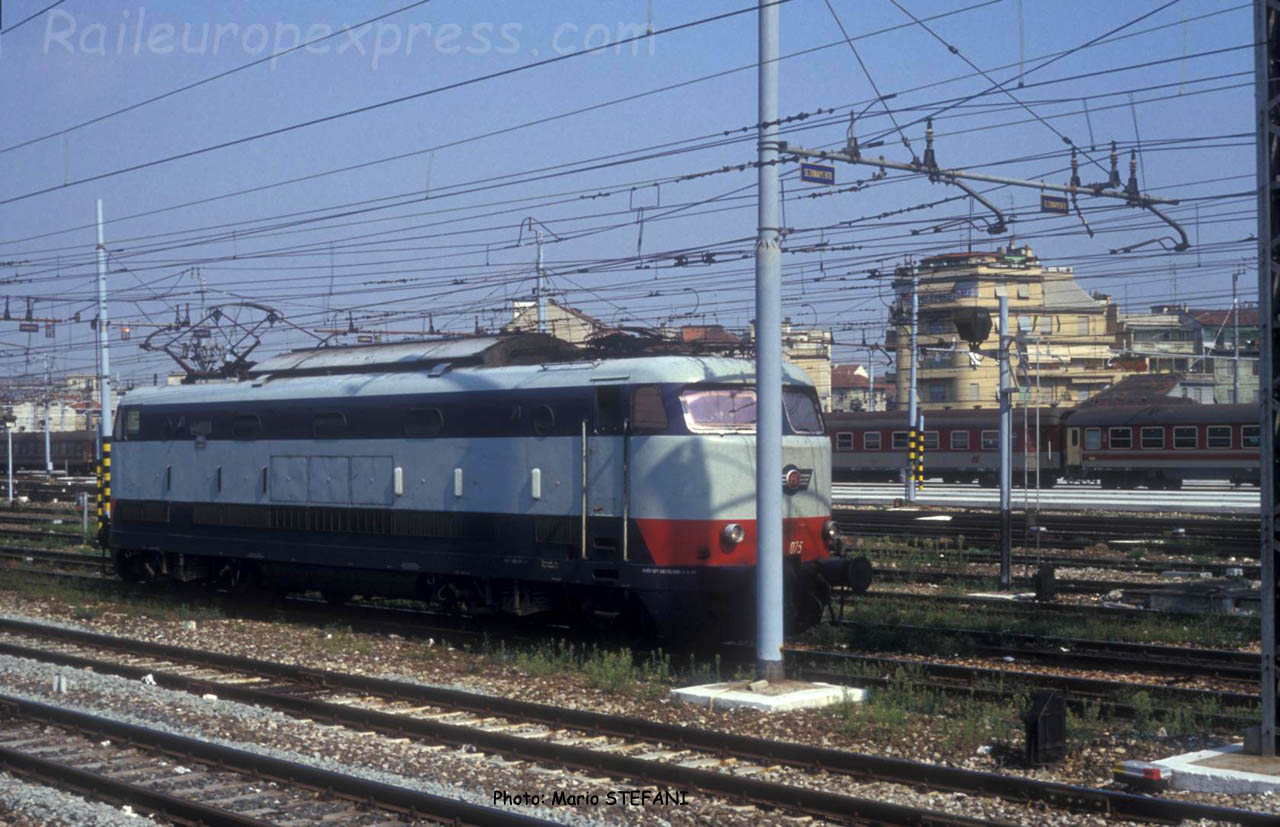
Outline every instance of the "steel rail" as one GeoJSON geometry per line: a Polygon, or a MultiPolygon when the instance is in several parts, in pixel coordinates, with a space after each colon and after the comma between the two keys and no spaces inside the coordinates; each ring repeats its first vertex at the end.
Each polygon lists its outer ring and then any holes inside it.
{"type": "Polygon", "coordinates": [[[272,827],[272,823],[241,815],[216,807],[189,800],[63,764],[7,747],[0,747],[0,771],[73,793],[114,804],[128,805],[141,812],[160,816],[173,822],[210,827],[272,827]]]}
{"type": "Polygon", "coordinates": [[[1091,668],[1121,668],[1131,671],[1210,677],[1257,682],[1260,676],[1260,654],[1230,650],[1052,636],[981,629],[908,624],[863,623],[856,621],[840,621],[836,625],[852,629],[888,629],[921,635],[942,635],[965,638],[976,641],[980,648],[990,653],[1028,658],[1060,665],[1087,665],[1091,668]]]}
{"type": "MultiPolygon", "coordinates": [[[[823,770],[868,780],[926,786],[937,789],[994,796],[1017,802],[1038,801],[1060,808],[1142,820],[1216,819],[1252,825],[1269,824],[1272,816],[1239,809],[1156,799],[1119,792],[863,754],[829,748],[700,729],[635,718],[622,717],[441,688],[290,666],[216,653],[197,652],[202,661],[231,670],[284,680],[310,682],[312,686],[350,689],[377,696],[530,722],[705,751],[715,754],[823,770]]],[[[0,629],[124,651],[129,650],[178,662],[193,662],[191,649],[129,640],[0,618],[0,629]]],[[[387,724],[399,732],[416,719],[357,709],[368,727],[375,716],[388,716],[387,724]]],[[[231,698],[231,691],[246,691],[245,687],[208,682],[215,694],[231,698]]],[[[143,669],[104,662],[99,668],[135,676],[143,669]]],[[[39,652],[40,659],[66,658],[68,666],[77,664],[76,656],[39,652]]],[[[184,682],[200,686],[195,680],[174,675],[175,687],[184,682]]],[[[467,743],[476,744],[477,730],[466,729],[467,743]]],[[[499,733],[481,733],[489,738],[499,733]]]]}
{"type": "MultiPolygon", "coordinates": [[[[947,583],[955,581],[971,581],[977,583],[992,581],[988,585],[993,589],[998,586],[995,574],[970,572],[959,570],[907,569],[891,569],[877,567],[872,570],[873,581],[936,583],[947,583]]],[[[1159,582],[1104,580],[1064,580],[1055,580],[1054,587],[1057,592],[1075,594],[1093,594],[1130,589],[1158,589],[1163,587],[1183,585],[1178,582],[1159,582]]],[[[1033,587],[1035,581],[1030,577],[1013,577],[1013,585],[1023,587],[1033,587]]]]}
{"type": "Polygon", "coordinates": [[[942,680],[955,680],[970,684],[981,681],[1026,684],[1059,689],[1077,698],[1106,699],[1127,693],[1141,691],[1169,701],[1215,704],[1234,709],[1253,709],[1260,702],[1257,694],[1196,689],[1037,672],[1029,672],[914,660],[903,658],[789,648],[785,651],[797,661],[796,665],[802,674],[809,674],[817,664],[826,669],[822,675],[849,675],[848,670],[854,667],[870,667],[883,670],[914,669],[930,677],[942,680]]]}
{"type": "MultiPolygon", "coordinates": [[[[1004,614],[1062,615],[1076,617],[1105,617],[1123,620],[1147,617],[1212,617],[1216,623],[1238,623],[1242,630],[1256,635],[1256,618],[1251,616],[1211,615],[1189,611],[1156,610],[1133,607],[1071,603],[1057,603],[966,595],[942,595],[938,594],[922,595],[904,592],[878,591],[874,588],[852,599],[890,601],[909,601],[918,606],[921,602],[946,603],[980,606],[985,613],[1004,614]]],[[[841,592],[841,588],[837,586],[836,591],[841,592]]]]}
{"type": "Polygon", "coordinates": [[[132,724],[104,717],[53,706],[0,693],[0,713],[126,741],[144,747],[251,774],[257,777],[305,787],[402,813],[426,816],[459,824],[476,825],[510,825],[516,827],[552,824],[547,821],[358,777],[132,724]]]}
{"type": "MultiPolygon", "coordinates": [[[[1186,561],[1158,561],[1139,559],[1059,556],[1039,554],[1016,554],[1011,561],[1016,565],[1051,565],[1057,568],[1094,568],[1158,574],[1168,571],[1185,571],[1204,572],[1224,577],[1229,569],[1240,569],[1242,577],[1257,579],[1260,567],[1257,563],[1186,561]]],[[[891,548],[875,550],[877,555],[888,558],[898,557],[913,558],[929,555],[937,556],[940,564],[952,566],[993,564],[999,562],[998,555],[990,552],[950,549],[891,548]]]]}

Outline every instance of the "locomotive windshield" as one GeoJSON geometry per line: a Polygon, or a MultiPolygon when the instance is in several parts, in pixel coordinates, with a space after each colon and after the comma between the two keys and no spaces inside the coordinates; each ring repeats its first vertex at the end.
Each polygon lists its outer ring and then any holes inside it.
{"type": "MultiPolygon", "coordinates": [[[[686,422],[691,430],[752,432],[755,428],[756,416],[756,391],[745,388],[699,388],[683,390],[680,398],[686,422]]],[[[784,411],[793,433],[820,434],[825,431],[816,401],[811,393],[802,388],[783,388],[784,411]]]]}

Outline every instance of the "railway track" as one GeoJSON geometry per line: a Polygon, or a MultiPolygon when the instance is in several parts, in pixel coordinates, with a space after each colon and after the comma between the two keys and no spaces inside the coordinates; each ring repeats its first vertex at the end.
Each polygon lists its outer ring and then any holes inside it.
{"type": "Polygon", "coordinates": [[[66,552],[46,549],[25,547],[0,547],[0,560],[13,560],[25,563],[38,563],[58,569],[89,570],[100,571],[111,563],[109,558],[76,552],[66,552]]]}
{"type": "Polygon", "coordinates": [[[1145,821],[1214,819],[1250,825],[1271,823],[1272,815],[1009,776],[718,732],[368,677],[322,671],[14,621],[2,621],[0,631],[75,647],[105,649],[118,656],[107,660],[7,643],[0,650],[7,654],[130,677],[150,674],[158,685],[189,692],[215,692],[221,697],[258,704],[307,718],[439,743],[468,745],[498,755],[694,789],[763,806],[827,818],[901,824],[978,824],[982,821],[752,778],[758,769],[778,767],[968,793],[1145,821]],[[158,670],[165,663],[258,677],[260,681],[231,683],[158,670]],[[358,707],[317,699],[328,692],[380,699],[382,708],[358,707]],[[655,749],[668,760],[634,757],[643,749],[655,749]],[[735,766],[736,772],[716,772],[696,765],[735,766]],[[585,741],[608,741],[597,749],[580,746],[585,741]],[[425,704],[434,711],[429,718],[418,717],[425,704]]]}
{"type": "MultiPolygon", "coordinates": [[[[1257,579],[1260,573],[1259,564],[1226,561],[1220,562],[1136,559],[1064,556],[1036,554],[1013,554],[1011,560],[1012,564],[1033,566],[1046,565],[1069,569],[1088,568],[1147,574],[1160,574],[1171,571],[1204,573],[1214,576],[1234,576],[1257,579]]],[[[886,562],[901,560],[928,565],[934,564],[955,567],[971,565],[998,565],[1001,559],[997,553],[987,552],[909,549],[905,550],[881,550],[874,551],[877,557],[886,562]]]]}
{"type": "MultiPolygon", "coordinates": [[[[1204,551],[1222,556],[1257,556],[1260,538],[1257,521],[1223,518],[1168,518],[1040,513],[1031,521],[1026,513],[1018,512],[1013,517],[1013,544],[1018,547],[1086,548],[1102,543],[1143,541],[1167,549],[1204,551]]],[[[844,508],[836,506],[833,515],[841,534],[854,537],[895,537],[964,539],[966,544],[990,544],[999,536],[999,512],[973,508],[956,511],[902,509],[882,510],[844,508]]]]}
{"type": "Polygon", "coordinates": [[[944,636],[951,641],[959,640],[965,643],[968,652],[981,655],[1006,657],[1065,668],[1109,670],[1258,683],[1260,679],[1260,654],[1226,649],[1218,649],[1052,636],[979,629],[903,624],[871,624],[841,621],[838,625],[855,633],[859,631],[880,631],[923,640],[944,636]]]}
{"type": "Polygon", "coordinates": [[[995,686],[999,688],[994,696],[1006,695],[1015,687],[1057,689],[1076,701],[1099,703],[1123,714],[1127,705],[1125,698],[1140,692],[1159,702],[1188,709],[1223,709],[1225,713],[1209,715],[1221,726],[1241,725],[1255,717],[1260,695],[1253,693],[1223,690],[1192,689],[1160,684],[1131,682],[1044,672],[1031,672],[966,664],[943,663],[905,658],[788,647],[784,649],[790,670],[803,679],[827,681],[843,685],[860,686],[887,685],[882,676],[899,674],[914,675],[932,687],[959,691],[982,690],[995,686]]]}
{"type": "MultiPolygon", "coordinates": [[[[998,577],[994,574],[970,572],[962,570],[945,570],[912,568],[906,569],[891,569],[879,567],[873,569],[873,582],[924,583],[970,583],[976,588],[998,588],[998,577]]],[[[1066,594],[1104,594],[1112,591],[1139,588],[1159,587],[1178,584],[1136,580],[1073,580],[1057,579],[1054,584],[1056,591],[1066,594]]],[[[1034,580],[1030,577],[1021,576],[1012,578],[1014,586],[1026,590],[1034,590],[1034,580]]]]}
{"type": "MultiPolygon", "coordinates": [[[[878,590],[873,586],[871,590],[855,597],[847,597],[846,602],[857,600],[892,601],[922,601],[972,607],[985,613],[1007,615],[1021,615],[1110,618],[1118,621],[1154,616],[1205,618],[1203,613],[1148,609],[1136,607],[1131,608],[1108,605],[1017,600],[994,597],[934,594],[922,595],[896,591],[878,590]]],[[[1224,623],[1237,622],[1256,634],[1257,618],[1252,616],[1213,615],[1215,619],[1224,623]]],[[[1128,584],[1133,588],[1139,584],[1128,584]]]]}
{"type": "Polygon", "coordinates": [[[0,737],[0,768],[15,775],[158,815],[177,823],[257,827],[293,820],[363,825],[385,824],[389,818],[476,825],[546,825],[546,821],[217,744],[0,693],[0,716],[7,722],[0,737]],[[175,774],[175,759],[179,761],[188,772],[175,774]]]}

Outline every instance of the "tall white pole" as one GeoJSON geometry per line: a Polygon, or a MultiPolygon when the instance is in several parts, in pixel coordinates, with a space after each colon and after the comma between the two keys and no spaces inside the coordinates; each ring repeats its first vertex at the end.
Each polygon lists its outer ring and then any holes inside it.
{"type": "Polygon", "coordinates": [[[1239,381],[1240,356],[1239,343],[1239,305],[1237,289],[1237,282],[1242,270],[1238,269],[1233,274],[1233,301],[1232,305],[1233,325],[1233,341],[1234,357],[1233,364],[1232,403],[1237,404],[1241,403],[1239,381]]]}
{"type": "Polygon", "coordinates": [[[100,356],[100,402],[101,406],[99,444],[104,439],[109,439],[112,433],[112,416],[110,382],[108,319],[106,278],[107,274],[107,256],[104,239],[102,200],[97,199],[97,243],[98,289],[97,328],[100,356]]]}
{"type": "Polygon", "coordinates": [[[868,409],[871,413],[875,411],[875,377],[874,350],[869,355],[868,363],[869,369],[869,378],[868,409]]]}
{"type": "Polygon", "coordinates": [[[7,437],[7,465],[8,499],[9,505],[12,506],[14,499],[13,455],[12,431],[16,421],[8,419],[5,424],[7,437]]]}
{"type": "Polygon", "coordinates": [[[46,468],[46,476],[52,475],[53,467],[51,453],[51,434],[50,397],[52,392],[51,377],[51,358],[46,356],[45,360],[46,374],[46,382],[44,404],[44,441],[46,468]]]}
{"type": "Polygon", "coordinates": [[[781,273],[779,210],[778,135],[778,87],[779,5],[773,0],[761,0],[759,7],[758,170],[758,231],[755,286],[757,407],[756,471],[757,550],[757,677],[776,682],[785,678],[782,658],[783,630],[782,432],[781,273]]]}
{"type": "Polygon", "coordinates": [[[999,437],[1000,459],[1000,587],[1009,589],[1012,585],[1011,563],[1012,559],[1011,540],[1012,521],[1011,514],[1012,446],[1011,386],[1009,350],[1009,308],[1007,292],[1001,291],[999,297],[999,437]]]}
{"type": "Polygon", "coordinates": [[[544,287],[543,255],[542,236],[540,230],[535,230],[536,250],[536,277],[535,281],[537,324],[538,333],[546,333],[546,309],[544,287]]]}
{"type": "Polygon", "coordinates": [[[911,281],[909,347],[908,430],[908,460],[906,470],[906,498],[908,502],[916,502],[915,453],[917,449],[917,435],[916,426],[918,399],[917,380],[918,344],[918,317],[919,305],[918,301],[919,283],[918,269],[914,262],[911,265],[911,281]]]}

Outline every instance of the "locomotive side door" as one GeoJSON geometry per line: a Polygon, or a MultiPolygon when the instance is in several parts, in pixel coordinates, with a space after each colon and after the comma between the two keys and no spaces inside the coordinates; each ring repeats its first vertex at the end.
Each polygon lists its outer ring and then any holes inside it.
{"type": "Polygon", "coordinates": [[[628,516],[625,487],[628,463],[624,387],[617,385],[601,385],[594,388],[593,422],[586,422],[584,444],[583,469],[585,478],[583,504],[585,510],[583,556],[588,559],[609,560],[626,559],[626,537],[624,527],[628,516]]]}

